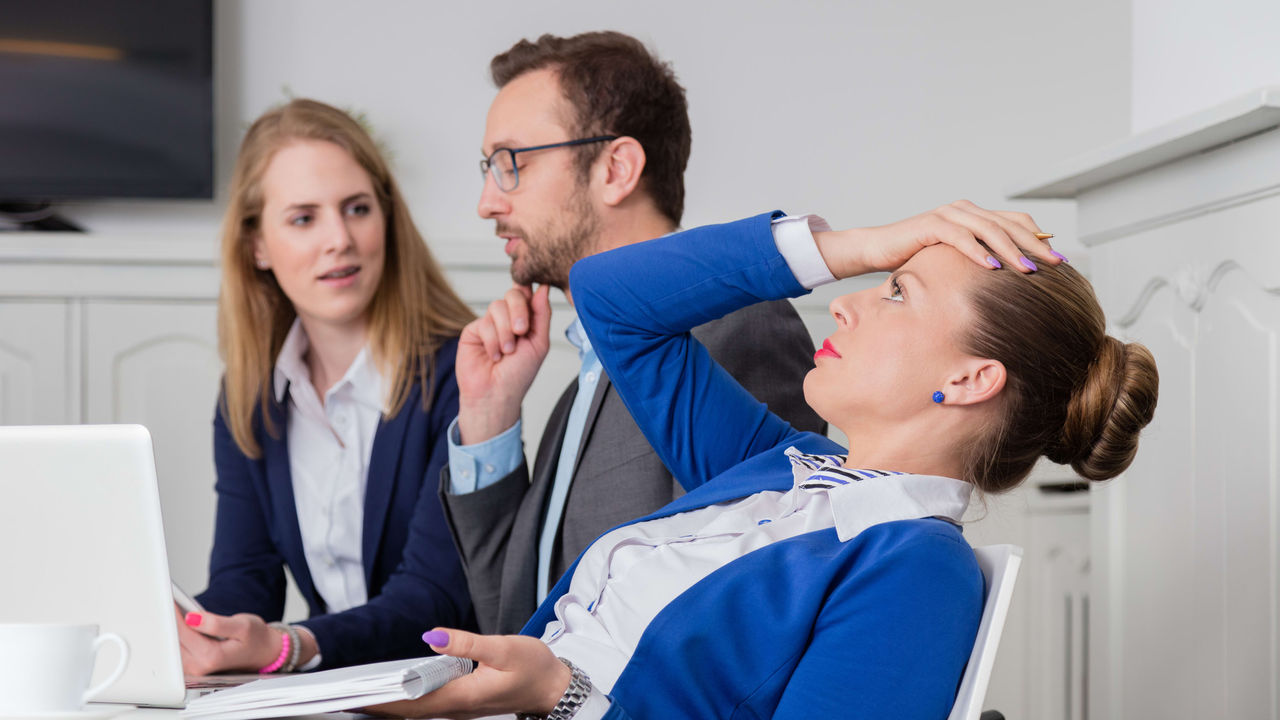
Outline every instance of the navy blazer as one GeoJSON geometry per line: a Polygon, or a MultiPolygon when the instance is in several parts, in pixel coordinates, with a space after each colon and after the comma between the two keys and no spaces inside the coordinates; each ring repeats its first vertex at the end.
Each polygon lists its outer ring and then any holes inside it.
{"type": "Polygon", "coordinates": [[[458,412],[458,392],[454,372],[457,338],[445,342],[436,352],[431,406],[423,411],[421,383],[415,384],[398,415],[379,421],[369,465],[364,511],[362,555],[369,600],[365,605],[329,615],[313,583],[304,554],[295,505],[287,443],[287,414],[284,404],[272,401],[268,409],[279,437],[265,433],[259,416],[255,416],[255,436],[264,452],[260,459],[247,458],[236,444],[220,411],[214,414],[214,444],[218,502],[209,586],[197,599],[212,612],[223,614],[250,612],[272,621],[281,619],[285,597],[287,565],[309,607],[310,618],[302,623],[316,635],[322,657],[321,669],[431,654],[419,636],[434,626],[473,628],[474,617],[460,560],[444,520],[435,485],[447,458],[446,428],[458,412]]]}

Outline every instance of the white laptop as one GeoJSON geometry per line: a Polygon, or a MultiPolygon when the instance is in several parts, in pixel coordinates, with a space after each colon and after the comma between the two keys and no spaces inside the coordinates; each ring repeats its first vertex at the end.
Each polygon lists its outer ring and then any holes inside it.
{"type": "MultiPolygon", "coordinates": [[[[90,622],[123,636],[130,643],[131,659],[121,679],[99,697],[99,701],[181,708],[187,699],[179,648],[151,439],[145,427],[134,425],[62,426],[0,427],[0,622],[90,622]]],[[[115,649],[109,645],[100,652],[94,683],[115,666],[115,649]]]]}

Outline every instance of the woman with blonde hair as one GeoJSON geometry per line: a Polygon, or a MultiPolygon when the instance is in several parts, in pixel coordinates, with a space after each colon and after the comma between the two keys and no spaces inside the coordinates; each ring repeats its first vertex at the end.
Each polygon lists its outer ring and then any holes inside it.
{"type": "Polygon", "coordinates": [[[435,487],[447,456],[445,428],[458,411],[454,364],[458,334],[474,315],[451,288],[418,232],[391,172],[368,133],[345,112],[313,100],[297,99],[264,114],[248,129],[235,164],[222,236],[222,281],[219,299],[219,338],[226,369],[214,422],[218,507],[208,589],[197,598],[207,611],[187,614],[179,624],[185,671],[194,675],[226,670],[283,671],[347,665],[422,654],[410,639],[427,627],[441,623],[471,625],[473,616],[460,561],[445,525],[435,487]],[[287,567],[310,608],[310,618],[295,625],[278,624],[284,605],[287,567]]]}

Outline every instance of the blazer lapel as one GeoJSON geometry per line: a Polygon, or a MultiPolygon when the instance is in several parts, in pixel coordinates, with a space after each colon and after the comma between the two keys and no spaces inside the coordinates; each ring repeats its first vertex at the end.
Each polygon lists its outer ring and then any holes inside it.
{"type": "MultiPolygon", "coordinates": [[[[590,437],[597,421],[606,395],[611,385],[610,379],[602,371],[593,396],[588,409],[577,454],[575,458],[572,477],[575,477],[584,455],[584,450],[588,446],[590,437]]],[[[566,409],[565,418],[566,426],[568,413],[566,409]]],[[[564,430],[562,429],[559,434],[563,438],[564,430]]]]}
{"type": "Polygon", "coordinates": [[[512,533],[519,531],[532,539],[535,559],[538,536],[546,509],[547,498],[554,480],[560,449],[563,443],[570,410],[577,391],[577,383],[573,382],[562,394],[549,416],[535,456],[535,460],[530,477],[530,486],[522,505],[536,507],[538,512],[521,514],[512,533]]]}
{"type": "Polygon", "coordinates": [[[398,477],[399,467],[408,426],[421,397],[419,387],[415,384],[399,413],[391,418],[382,418],[376,431],[369,463],[366,487],[362,537],[362,562],[367,586],[371,586],[373,565],[377,557],[385,523],[389,512],[391,499],[398,477]]]}
{"type": "MultiPolygon", "coordinates": [[[[309,573],[302,542],[295,498],[293,490],[287,440],[288,435],[287,414],[284,404],[276,402],[273,397],[268,409],[273,423],[279,434],[278,439],[267,432],[262,432],[264,462],[268,491],[273,500],[273,511],[282,534],[280,539],[282,550],[302,594],[314,604],[320,601],[309,573]]],[[[286,387],[285,398],[287,403],[288,391],[286,387]]]]}

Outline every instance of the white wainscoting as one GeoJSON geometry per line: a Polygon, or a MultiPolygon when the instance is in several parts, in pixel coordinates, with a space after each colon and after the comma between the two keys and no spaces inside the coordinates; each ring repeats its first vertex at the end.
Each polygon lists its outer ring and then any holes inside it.
{"type": "Polygon", "coordinates": [[[1188,718],[1216,717],[1280,718],[1280,665],[1278,661],[1280,530],[1280,195],[1280,91],[1264,90],[1094,153],[1092,167],[1068,162],[1052,181],[1027,184],[1016,196],[1076,197],[1083,242],[1090,246],[1096,286],[1115,335],[1145,343],[1155,354],[1161,375],[1160,404],[1131,469],[1121,478],[1095,491],[1092,517],[1094,618],[1090,640],[1090,718],[1188,718]]]}

